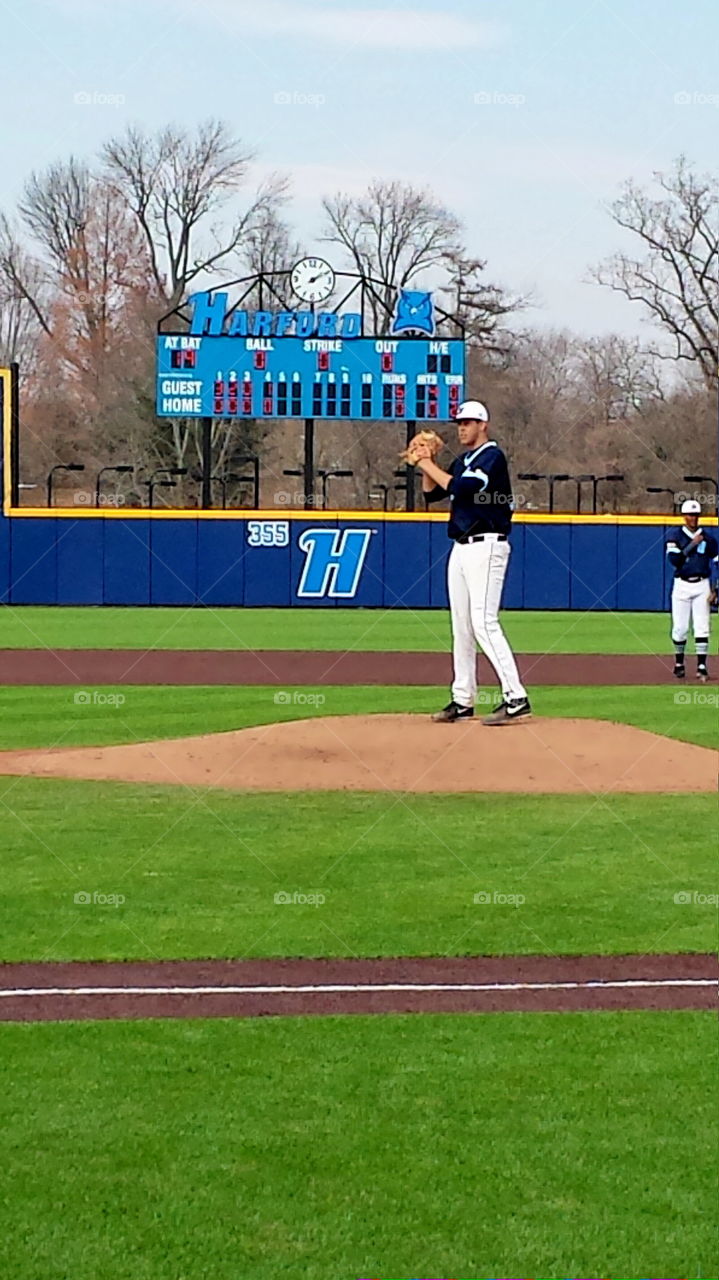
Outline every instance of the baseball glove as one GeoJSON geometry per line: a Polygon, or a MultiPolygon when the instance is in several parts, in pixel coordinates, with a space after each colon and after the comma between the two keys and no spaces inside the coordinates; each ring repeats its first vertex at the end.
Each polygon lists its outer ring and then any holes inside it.
{"type": "Polygon", "coordinates": [[[433,460],[444,446],[444,441],[435,430],[425,429],[419,431],[411,440],[406,448],[400,455],[400,459],[415,466],[419,459],[418,446],[427,446],[433,460]]]}

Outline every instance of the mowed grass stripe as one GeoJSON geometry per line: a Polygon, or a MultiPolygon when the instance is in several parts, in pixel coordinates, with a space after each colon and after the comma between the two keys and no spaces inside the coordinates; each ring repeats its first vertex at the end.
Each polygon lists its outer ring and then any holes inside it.
{"type": "MultiPolygon", "coordinates": [[[[299,609],[58,607],[4,606],[0,611],[0,648],[257,649],[443,651],[451,648],[448,611],[440,610],[299,609]]],[[[605,613],[517,610],[502,613],[507,634],[518,653],[670,653],[668,615],[632,612],[605,613]]]]}
{"type": "MultiPolygon", "coordinates": [[[[406,712],[428,715],[447,701],[447,689],[369,686],[307,688],[303,687],[161,687],[129,686],[80,689],[73,687],[0,687],[3,713],[0,719],[0,750],[49,746],[102,745],[197,735],[316,716],[406,712]]],[[[711,747],[719,745],[718,695],[711,686],[694,686],[688,682],[687,687],[665,686],[629,687],[542,687],[531,691],[534,715],[611,719],[689,742],[711,747]]],[[[496,689],[483,687],[477,714],[487,711],[500,699],[496,689]]],[[[468,759],[467,768],[475,771],[482,762],[468,759]]]]}
{"type": "Polygon", "coordinates": [[[451,1275],[717,1275],[719,1263],[714,1218],[718,1139],[714,1089],[715,1019],[707,1013],[453,1016],[11,1025],[0,1028],[8,1085],[0,1098],[0,1120],[14,1170],[0,1209],[0,1265],[3,1275],[53,1280],[62,1275],[78,1280],[187,1280],[289,1277],[451,1275]]]}
{"type": "MultiPolygon", "coordinates": [[[[382,793],[243,793],[22,778],[0,783],[3,818],[3,892],[0,907],[3,960],[215,957],[611,953],[710,951],[715,943],[715,799],[711,796],[495,796],[479,794],[392,796],[382,793]],[[274,901],[277,894],[322,897],[320,903],[274,901]],[[490,895],[490,901],[475,902],[475,894],[490,895]],[[692,901],[674,901],[689,891],[692,901]]],[[[467,762],[468,772],[482,767],[480,759],[467,762]]]]}

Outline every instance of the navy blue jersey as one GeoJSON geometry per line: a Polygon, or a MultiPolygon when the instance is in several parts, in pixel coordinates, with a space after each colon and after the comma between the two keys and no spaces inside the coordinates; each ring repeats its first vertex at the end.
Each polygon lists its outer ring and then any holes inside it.
{"type": "Polygon", "coordinates": [[[494,441],[488,441],[481,445],[467,450],[454,460],[449,470],[452,477],[447,490],[438,485],[423,496],[431,503],[448,496],[451,504],[448,531],[449,538],[455,540],[471,535],[490,532],[508,534],[511,526],[513,504],[508,465],[505,455],[494,441]]]}
{"type": "Polygon", "coordinates": [[[675,571],[674,576],[685,580],[693,578],[715,578],[717,569],[716,562],[719,553],[719,544],[714,536],[705,532],[702,541],[690,551],[686,551],[695,535],[684,526],[678,526],[670,530],[666,546],[668,558],[675,571]]]}

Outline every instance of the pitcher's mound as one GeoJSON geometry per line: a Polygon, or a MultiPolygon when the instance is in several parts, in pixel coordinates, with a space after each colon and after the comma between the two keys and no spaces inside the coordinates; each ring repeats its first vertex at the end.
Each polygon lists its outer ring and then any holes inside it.
{"type": "Polygon", "coordinates": [[[714,789],[718,774],[714,752],[622,724],[582,719],[538,719],[504,727],[484,727],[476,720],[449,725],[433,724],[426,715],[381,715],[299,720],[210,735],[121,746],[0,753],[0,774],[9,774],[260,790],[382,790],[412,792],[632,792],[705,791],[714,789]]]}

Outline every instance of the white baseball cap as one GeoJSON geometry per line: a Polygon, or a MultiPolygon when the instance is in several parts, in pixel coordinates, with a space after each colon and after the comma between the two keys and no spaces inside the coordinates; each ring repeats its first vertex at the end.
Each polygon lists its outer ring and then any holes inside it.
{"type": "Polygon", "coordinates": [[[695,499],[686,499],[681,506],[681,514],[701,514],[701,505],[699,501],[695,499]]]}
{"type": "Polygon", "coordinates": [[[459,407],[455,416],[455,420],[474,420],[484,422],[489,422],[489,413],[485,405],[476,400],[469,400],[462,403],[459,407]]]}

